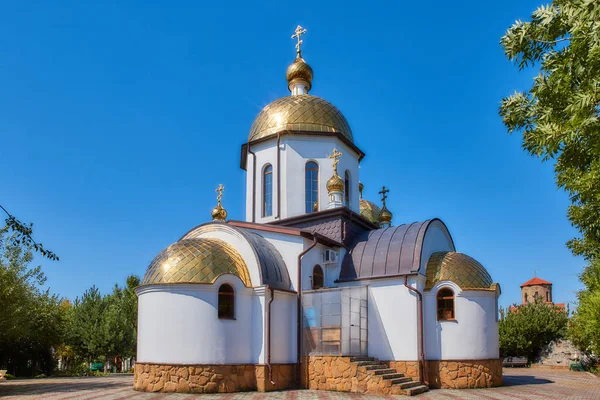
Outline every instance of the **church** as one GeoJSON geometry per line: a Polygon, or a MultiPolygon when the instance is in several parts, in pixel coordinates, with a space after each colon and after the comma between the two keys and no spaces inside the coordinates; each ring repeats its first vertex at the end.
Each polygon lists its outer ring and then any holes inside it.
{"type": "Polygon", "coordinates": [[[478,388],[502,385],[502,373],[498,335],[498,299],[501,290],[481,263],[457,250],[448,227],[439,218],[416,222],[395,221],[387,205],[388,188],[382,187],[380,205],[363,198],[358,166],[365,155],[358,145],[362,133],[355,134],[345,116],[331,103],[312,94],[313,70],[301,55],[302,36],[306,30],[299,26],[292,37],[296,42],[296,57],[285,73],[290,94],[265,106],[252,123],[245,143],[241,146],[240,166],[246,173],[246,221],[229,220],[223,204],[224,188],[220,185],[211,221],[194,227],[153,258],[137,291],[138,301],[138,344],[133,388],[140,391],[208,393],[300,388],[386,395],[400,394],[415,395],[433,388],[478,388]]]}

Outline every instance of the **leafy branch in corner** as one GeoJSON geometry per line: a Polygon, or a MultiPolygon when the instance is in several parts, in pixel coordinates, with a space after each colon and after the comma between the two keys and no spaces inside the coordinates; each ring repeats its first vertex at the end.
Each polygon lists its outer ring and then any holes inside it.
{"type": "Polygon", "coordinates": [[[33,224],[24,224],[11,214],[0,204],[0,208],[6,213],[7,217],[5,220],[6,225],[9,229],[17,234],[16,244],[22,244],[25,246],[30,246],[43,256],[51,260],[59,261],[59,257],[51,251],[44,248],[42,244],[35,241],[32,236],[33,232],[32,228],[33,224]]]}

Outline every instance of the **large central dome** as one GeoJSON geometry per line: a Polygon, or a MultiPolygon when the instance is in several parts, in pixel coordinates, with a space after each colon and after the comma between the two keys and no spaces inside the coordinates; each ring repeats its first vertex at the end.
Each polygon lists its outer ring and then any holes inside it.
{"type": "Polygon", "coordinates": [[[353,142],[353,137],[351,129],[345,117],[334,105],[319,97],[305,94],[284,97],[274,101],[262,109],[256,118],[250,130],[248,142],[272,136],[282,131],[296,131],[300,133],[340,133],[348,139],[353,142]]]}

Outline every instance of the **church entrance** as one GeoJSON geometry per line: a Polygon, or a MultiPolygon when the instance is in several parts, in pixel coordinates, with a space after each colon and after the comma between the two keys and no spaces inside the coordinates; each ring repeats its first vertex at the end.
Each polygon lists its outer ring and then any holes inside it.
{"type": "Polygon", "coordinates": [[[357,287],[337,288],[306,291],[302,294],[303,301],[303,355],[367,356],[367,314],[368,310],[367,295],[368,286],[357,287]]]}

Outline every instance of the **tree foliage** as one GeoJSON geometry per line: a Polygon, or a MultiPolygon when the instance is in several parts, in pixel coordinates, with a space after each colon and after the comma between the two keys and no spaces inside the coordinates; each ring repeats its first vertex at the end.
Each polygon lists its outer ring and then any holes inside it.
{"type": "Polygon", "coordinates": [[[509,357],[526,357],[530,363],[538,356],[543,347],[553,341],[564,337],[566,333],[568,317],[568,312],[553,305],[544,303],[540,298],[536,302],[518,306],[514,306],[506,310],[501,308],[500,312],[499,331],[500,353],[502,358],[509,357]]]}
{"type": "Polygon", "coordinates": [[[50,260],[58,261],[59,257],[51,251],[44,248],[43,243],[37,243],[33,238],[33,224],[26,224],[20,221],[13,215],[8,212],[4,207],[0,205],[0,209],[8,216],[5,220],[6,226],[10,231],[14,232],[13,241],[17,244],[22,244],[27,247],[34,250],[50,260]]]}
{"type": "Polygon", "coordinates": [[[17,233],[8,234],[8,227],[4,227],[0,233],[0,367],[5,366],[13,375],[32,376],[40,372],[47,374],[51,372],[53,366],[51,349],[62,341],[62,327],[66,318],[59,298],[42,289],[46,279],[39,266],[31,268],[30,264],[33,258],[32,246],[21,242],[17,233]]]}
{"type": "Polygon", "coordinates": [[[589,355],[593,354],[600,355],[600,260],[596,259],[590,265],[586,267],[580,278],[585,285],[585,289],[578,292],[578,306],[576,311],[569,322],[569,337],[573,342],[577,346],[589,355]]]}
{"type": "Polygon", "coordinates": [[[523,147],[531,154],[546,160],[554,159],[557,184],[568,192],[572,203],[568,210],[568,218],[582,235],[567,243],[574,253],[590,259],[600,255],[600,14],[600,3],[596,0],[554,0],[550,5],[538,7],[528,22],[516,21],[501,40],[506,56],[521,69],[538,65],[540,70],[529,90],[515,93],[501,101],[500,113],[509,132],[521,132],[523,137],[523,147]]]}

